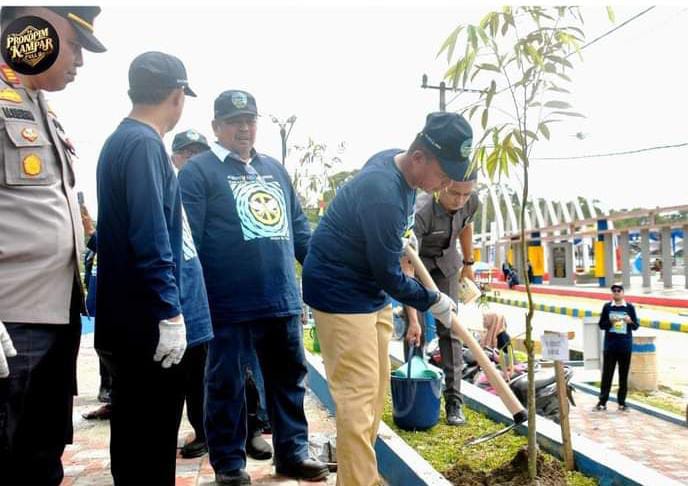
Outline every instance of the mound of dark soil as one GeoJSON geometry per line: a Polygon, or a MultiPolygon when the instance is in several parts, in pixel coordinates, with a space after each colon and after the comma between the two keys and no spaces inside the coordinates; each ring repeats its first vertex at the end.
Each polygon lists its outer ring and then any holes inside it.
{"type": "MultiPolygon", "coordinates": [[[[528,459],[527,448],[521,448],[511,461],[490,472],[473,471],[468,465],[458,464],[443,474],[454,485],[469,486],[520,486],[529,484],[528,469],[528,459]]],[[[566,473],[561,463],[554,461],[545,462],[542,455],[538,455],[537,466],[537,485],[542,486],[566,486],[566,473]]]]}

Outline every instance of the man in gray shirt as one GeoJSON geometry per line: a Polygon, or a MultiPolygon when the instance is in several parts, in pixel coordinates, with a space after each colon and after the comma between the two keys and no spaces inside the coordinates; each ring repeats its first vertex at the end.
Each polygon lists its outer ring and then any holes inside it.
{"type": "MultiPolygon", "coordinates": [[[[465,181],[457,181],[434,195],[425,193],[418,197],[416,204],[414,232],[418,241],[419,255],[440,291],[445,293],[456,302],[458,298],[459,278],[474,279],[473,270],[472,219],[479,205],[479,199],[474,191],[476,172],[465,181]],[[461,246],[462,260],[457,247],[457,238],[461,246]]],[[[460,340],[451,334],[451,329],[441,325],[437,327],[446,387],[444,392],[447,420],[448,425],[460,425],[465,423],[462,407],[463,401],[460,389],[462,374],[462,348],[460,340]]],[[[414,330],[410,325],[408,335],[414,335],[414,330]]]]}

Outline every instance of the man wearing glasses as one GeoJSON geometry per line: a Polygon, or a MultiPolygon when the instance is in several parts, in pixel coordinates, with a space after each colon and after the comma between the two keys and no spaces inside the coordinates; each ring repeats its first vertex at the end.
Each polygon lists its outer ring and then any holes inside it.
{"type": "Polygon", "coordinates": [[[618,362],[619,368],[619,378],[618,403],[620,411],[627,411],[626,402],[628,375],[632,351],[632,331],[637,330],[639,326],[635,308],[632,304],[625,301],[624,296],[624,287],[620,284],[615,284],[611,287],[612,295],[612,301],[605,303],[599,321],[599,326],[605,333],[601,390],[598,403],[594,410],[605,410],[611,387],[614,371],[618,362]]]}
{"type": "Polygon", "coordinates": [[[300,325],[301,300],[296,281],[294,259],[304,262],[310,235],[309,225],[284,167],[273,158],[257,152],[254,148],[257,129],[257,110],[255,98],[248,92],[228,89],[215,99],[212,125],[217,141],[210,144],[210,151],[193,157],[179,173],[183,200],[204,270],[215,337],[209,344],[206,380],[206,427],[210,459],[219,484],[251,484],[246,470],[246,421],[244,356],[254,347],[264,376],[277,473],[299,479],[319,480],[328,475],[327,465],[308,458],[308,428],[303,407],[305,389],[303,382],[306,372],[300,325]]]}

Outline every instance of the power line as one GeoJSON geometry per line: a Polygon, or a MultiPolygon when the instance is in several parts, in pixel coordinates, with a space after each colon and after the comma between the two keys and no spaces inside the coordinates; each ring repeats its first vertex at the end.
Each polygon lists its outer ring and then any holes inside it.
{"type": "Polygon", "coordinates": [[[581,159],[605,157],[625,155],[634,154],[651,151],[675,148],[679,148],[688,146],[688,142],[684,142],[676,144],[655,146],[625,151],[597,154],[593,154],[573,156],[553,157],[532,157],[531,160],[568,160],[581,159]]]}
{"type": "MultiPolygon", "coordinates": [[[[628,19],[614,28],[608,31],[589,42],[581,46],[580,50],[582,50],[616,31],[624,26],[655,8],[655,6],[652,6],[628,19]]],[[[572,52],[565,57],[567,58],[576,53],[572,52]]]]}
{"type": "MultiPolygon", "coordinates": [[[[628,19],[621,24],[599,36],[588,43],[584,44],[579,50],[580,51],[591,45],[614,32],[645,14],[651,10],[655,8],[655,6],[652,6],[628,19]]],[[[495,95],[500,94],[509,89],[514,85],[510,85],[495,92],[495,95]]],[[[469,108],[480,103],[479,100],[469,104],[462,108],[464,110],[469,108]]],[[[571,52],[565,57],[568,58],[576,52],[571,52]]],[[[456,97],[449,102],[454,101],[456,97]]]]}

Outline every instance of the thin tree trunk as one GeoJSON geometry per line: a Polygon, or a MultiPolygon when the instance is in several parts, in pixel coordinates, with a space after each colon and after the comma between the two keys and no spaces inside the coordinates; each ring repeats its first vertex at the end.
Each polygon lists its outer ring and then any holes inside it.
{"type": "Polygon", "coordinates": [[[520,214],[521,266],[523,271],[528,303],[528,308],[526,316],[526,332],[525,343],[528,359],[528,398],[527,402],[528,414],[528,470],[530,479],[535,480],[537,473],[537,458],[536,423],[536,411],[534,377],[534,349],[532,333],[532,319],[534,312],[531,290],[527,270],[527,246],[525,226],[525,214],[528,197],[529,182],[528,175],[528,162],[527,157],[523,164],[524,176],[524,180],[521,203],[520,214]]]}

